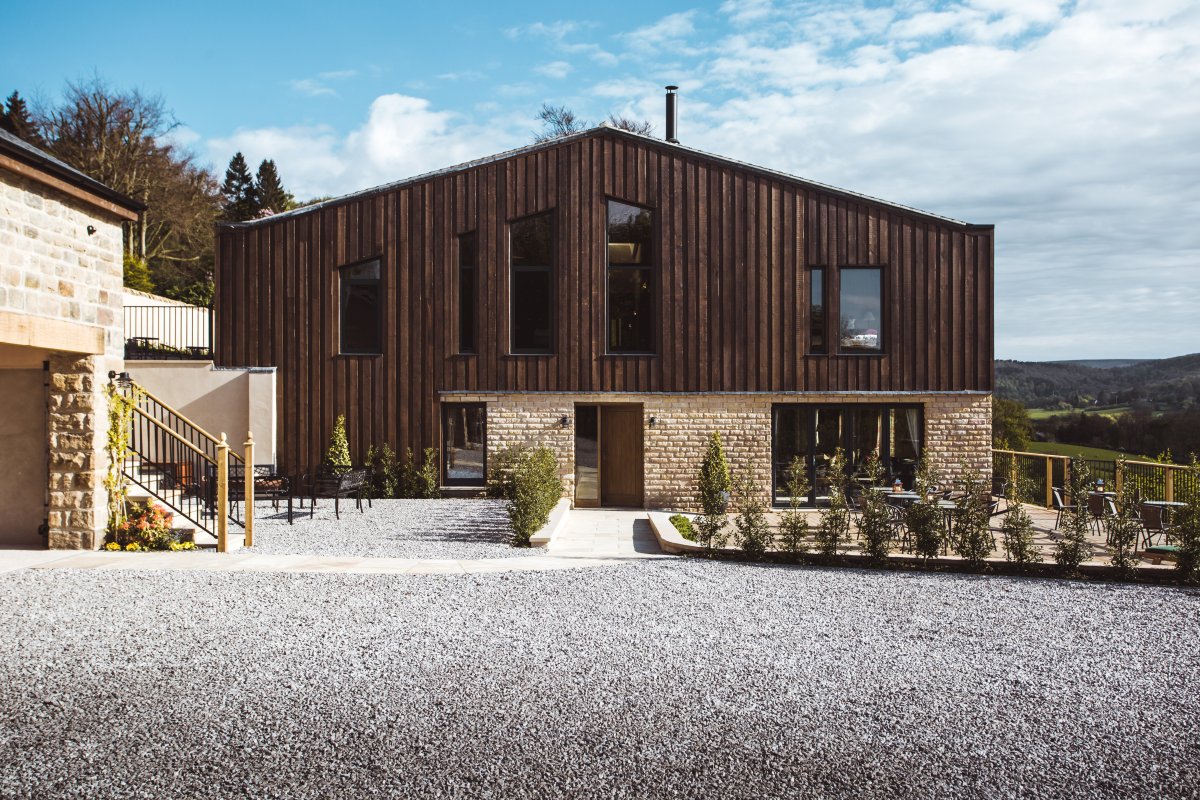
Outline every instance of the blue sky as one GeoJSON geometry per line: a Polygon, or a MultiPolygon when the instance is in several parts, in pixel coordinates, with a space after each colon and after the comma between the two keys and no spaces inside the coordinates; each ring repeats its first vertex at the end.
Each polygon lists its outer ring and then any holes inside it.
{"type": "Polygon", "coordinates": [[[96,4],[3,1],[6,37],[0,56],[0,88],[52,103],[66,80],[99,75],[114,85],[162,94],[182,124],[175,137],[220,171],[236,149],[253,162],[274,157],[289,188],[301,197],[348,192],[528,143],[541,103],[566,104],[591,121],[614,112],[651,120],[661,134],[663,84],[681,85],[680,137],[686,144],[956,218],[997,224],[997,356],[1030,359],[1169,356],[1200,350],[1200,4],[1192,0],[903,0],[897,3],[742,0],[709,3],[499,4],[306,3],[96,4]]]}

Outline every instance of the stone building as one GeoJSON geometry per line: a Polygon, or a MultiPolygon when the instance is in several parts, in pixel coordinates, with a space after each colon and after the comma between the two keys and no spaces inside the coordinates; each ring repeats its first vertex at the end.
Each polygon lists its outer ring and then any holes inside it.
{"type": "Polygon", "coordinates": [[[678,144],[604,126],[268,218],[218,228],[216,363],[279,368],[280,466],[298,473],[319,463],[337,414],[346,414],[353,456],[386,442],[399,452],[438,447],[445,486],[481,487],[489,454],[513,444],[546,444],[557,452],[569,492],[577,505],[694,507],[694,478],[710,431],[723,433],[734,471],[749,472],[776,503],[785,501],[780,475],[795,456],[806,463],[818,503],[832,453],[840,446],[854,471],[871,451],[878,451],[890,476],[911,484],[917,460],[926,453],[944,479],[990,466],[990,398],[993,382],[993,226],[969,224],[692,149],[678,144]]]}
{"type": "Polygon", "coordinates": [[[106,521],[106,497],[103,485],[107,412],[103,390],[109,371],[122,369],[122,224],[136,219],[142,206],[0,129],[0,410],[0,547],[94,548],[101,544],[106,521]]]}

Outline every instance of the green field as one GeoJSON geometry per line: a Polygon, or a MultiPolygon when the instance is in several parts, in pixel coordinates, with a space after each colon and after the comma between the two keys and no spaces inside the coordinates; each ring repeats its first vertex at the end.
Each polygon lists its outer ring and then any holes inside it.
{"type": "Polygon", "coordinates": [[[1111,406],[1096,406],[1084,408],[1060,409],[1042,409],[1036,408],[1027,410],[1030,418],[1035,421],[1082,412],[1098,414],[1112,418],[1119,416],[1129,411],[1131,406],[1125,405],[1115,405],[1111,406]]]}
{"type": "Polygon", "coordinates": [[[1050,455],[1073,456],[1082,455],[1085,459],[1096,460],[1109,460],[1114,461],[1118,458],[1123,457],[1129,460],[1154,461],[1144,455],[1123,453],[1119,451],[1095,447],[1089,447],[1063,443],[1031,442],[1026,451],[1050,455]]]}

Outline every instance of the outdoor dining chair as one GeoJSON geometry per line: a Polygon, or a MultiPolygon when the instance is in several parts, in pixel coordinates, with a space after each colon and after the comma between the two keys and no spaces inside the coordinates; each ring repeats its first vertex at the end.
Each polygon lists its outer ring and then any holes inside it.
{"type": "Polygon", "coordinates": [[[1075,504],[1066,504],[1063,499],[1062,487],[1052,487],[1052,492],[1054,507],[1057,513],[1056,520],[1054,527],[1055,530],[1059,529],[1062,517],[1064,513],[1073,513],[1076,509],[1075,504]]]}
{"type": "Polygon", "coordinates": [[[1140,515],[1143,528],[1143,549],[1153,546],[1155,537],[1165,540],[1170,537],[1170,528],[1167,521],[1167,509],[1162,506],[1143,503],[1139,507],[1140,515]]]}
{"type": "Polygon", "coordinates": [[[1087,508],[1092,520],[1092,523],[1096,530],[1097,534],[1101,532],[1104,519],[1110,516],[1115,516],[1115,508],[1113,508],[1107,497],[1103,494],[1093,493],[1088,495],[1087,502],[1087,508]]]}

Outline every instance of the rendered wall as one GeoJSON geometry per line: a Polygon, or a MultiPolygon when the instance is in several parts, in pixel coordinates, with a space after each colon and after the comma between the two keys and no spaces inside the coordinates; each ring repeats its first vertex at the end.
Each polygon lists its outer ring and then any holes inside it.
{"type": "Polygon", "coordinates": [[[0,370],[0,407],[5,410],[0,416],[0,507],[0,547],[41,548],[46,543],[37,531],[46,516],[45,499],[47,487],[46,452],[46,403],[44,386],[45,374],[41,369],[0,370]]]}

